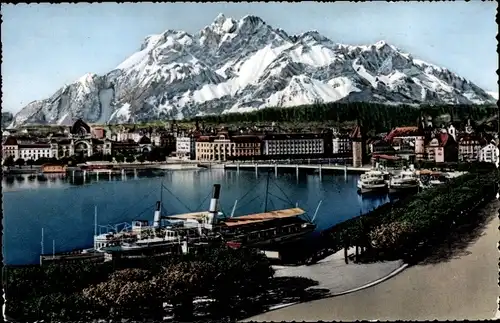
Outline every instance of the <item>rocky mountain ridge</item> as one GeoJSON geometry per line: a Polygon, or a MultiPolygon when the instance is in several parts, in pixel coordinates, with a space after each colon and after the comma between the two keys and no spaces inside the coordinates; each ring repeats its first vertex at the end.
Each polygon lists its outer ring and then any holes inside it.
{"type": "Polygon", "coordinates": [[[164,118],[181,118],[211,114],[251,111],[271,106],[285,107],[320,102],[345,102],[366,101],[393,104],[418,104],[422,103],[445,104],[479,104],[496,102],[492,96],[471,82],[446,69],[419,60],[384,41],[366,46],[353,46],[335,43],[314,30],[298,35],[288,35],[285,31],[271,27],[258,17],[248,15],[237,21],[220,13],[212,23],[194,35],[181,31],[167,30],[161,34],[147,36],[138,51],[105,75],[87,74],[75,82],[64,86],[48,99],[31,102],[14,117],[11,128],[28,123],[69,124],[80,117],[90,123],[121,123],[146,121],[164,118]]]}

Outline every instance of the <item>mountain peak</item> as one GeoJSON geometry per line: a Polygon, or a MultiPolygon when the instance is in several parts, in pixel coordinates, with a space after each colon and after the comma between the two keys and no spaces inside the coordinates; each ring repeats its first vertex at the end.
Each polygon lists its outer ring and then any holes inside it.
{"type": "Polygon", "coordinates": [[[225,15],[223,13],[219,13],[214,20],[213,23],[217,24],[220,23],[224,22],[226,19],[225,15]]]}
{"type": "Polygon", "coordinates": [[[82,83],[89,83],[93,81],[93,78],[97,76],[97,74],[93,73],[87,73],[81,77],[77,80],[77,82],[82,83]]]}
{"type": "Polygon", "coordinates": [[[284,107],[319,102],[352,102],[363,101],[393,104],[480,104],[495,101],[492,97],[472,83],[448,71],[417,59],[382,40],[372,44],[357,46],[337,44],[313,30],[291,37],[284,30],[270,26],[257,16],[247,15],[237,20],[227,17],[221,13],[212,22],[195,35],[169,29],[160,34],[147,36],[140,50],[130,56],[114,70],[101,77],[89,72],[73,84],[61,88],[49,98],[30,103],[15,116],[13,124],[17,126],[27,123],[61,123],[65,120],[83,119],[87,122],[108,123],[136,122],[172,118],[177,119],[202,115],[249,111],[272,106],[284,107]]]}

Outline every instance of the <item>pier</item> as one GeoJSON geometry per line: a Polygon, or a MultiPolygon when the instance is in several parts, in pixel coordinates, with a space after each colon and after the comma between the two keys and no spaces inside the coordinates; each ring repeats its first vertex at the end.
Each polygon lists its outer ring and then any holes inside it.
{"type": "Polygon", "coordinates": [[[295,169],[297,178],[299,175],[299,171],[302,169],[311,170],[309,169],[317,170],[321,178],[323,171],[329,171],[344,172],[345,176],[348,173],[363,173],[368,171],[372,169],[372,168],[368,166],[362,167],[356,167],[344,165],[316,164],[278,164],[264,163],[260,164],[256,163],[224,163],[224,169],[235,169],[238,171],[241,169],[254,169],[257,175],[259,168],[269,169],[273,169],[276,177],[278,173],[278,169],[295,169]]]}

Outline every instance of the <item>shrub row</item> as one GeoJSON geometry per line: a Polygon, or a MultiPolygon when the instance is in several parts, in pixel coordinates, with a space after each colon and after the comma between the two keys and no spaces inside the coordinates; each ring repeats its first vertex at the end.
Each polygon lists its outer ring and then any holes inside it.
{"type": "Polygon", "coordinates": [[[421,192],[415,195],[381,206],[365,215],[354,218],[344,222],[323,233],[323,240],[332,250],[339,250],[344,247],[360,246],[368,249],[382,251],[385,255],[389,254],[393,257],[412,257],[417,254],[420,248],[429,246],[445,237],[457,224],[470,223],[474,222],[474,215],[471,211],[494,198],[498,190],[498,182],[500,178],[496,169],[492,170],[476,169],[474,173],[466,174],[451,180],[447,183],[421,192]]]}
{"type": "Polygon", "coordinates": [[[90,321],[96,319],[160,320],[167,315],[163,308],[163,303],[167,302],[173,305],[173,314],[183,321],[191,321],[194,310],[194,298],[205,297],[214,300],[208,311],[213,318],[220,319],[225,315],[233,317],[250,306],[260,306],[256,301],[262,299],[274,273],[267,259],[261,254],[251,249],[232,250],[222,246],[213,249],[204,254],[173,257],[162,260],[152,258],[130,261],[124,260],[120,263],[105,263],[101,264],[83,263],[51,265],[44,267],[37,266],[13,268],[7,268],[4,283],[7,300],[6,314],[15,319],[28,322],[37,320],[60,321],[90,321]]]}

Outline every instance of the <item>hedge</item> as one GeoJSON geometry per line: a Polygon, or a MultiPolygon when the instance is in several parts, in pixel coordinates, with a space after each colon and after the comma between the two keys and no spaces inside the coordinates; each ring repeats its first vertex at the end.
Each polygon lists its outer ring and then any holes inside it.
{"type": "Polygon", "coordinates": [[[440,240],[450,231],[452,226],[459,223],[471,222],[473,215],[471,211],[493,199],[498,190],[498,182],[500,178],[496,169],[492,170],[477,169],[474,173],[469,173],[451,180],[445,184],[425,190],[417,194],[392,203],[383,205],[365,215],[359,216],[346,221],[322,233],[324,246],[337,251],[345,247],[359,246],[373,249],[374,238],[387,241],[398,241],[391,245],[389,250],[382,250],[396,257],[413,257],[421,247],[425,247],[440,240]],[[379,235],[401,235],[392,238],[379,235]],[[384,227],[392,227],[394,230],[384,230],[384,227]],[[400,228],[394,233],[395,227],[400,228]]]}

